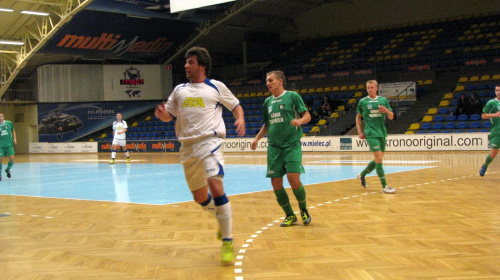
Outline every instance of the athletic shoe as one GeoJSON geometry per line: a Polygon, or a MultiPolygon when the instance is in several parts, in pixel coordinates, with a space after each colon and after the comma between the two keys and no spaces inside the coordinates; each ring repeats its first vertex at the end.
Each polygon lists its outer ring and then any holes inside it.
{"type": "Polygon", "coordinates": [[[222,240],[223,237],[222,236],[221,230],[219,228],[217,231],[217,238],[218,240],[222,240]]]}
{"type": "Polygon", "coordinates": [[[367,183],[366,185],[365,177],[362,177],[360,172],[359,174],[358,172],[357,177],[360,181],[362,186],[365,188],[367,188],[367,183]]]}
{"type": "Polygon", "coordinates": [[[11,178],[11,175],[10,170],[5,170],[6,174],[7,174],[7,178],[11,178]]]}
{"type": "Polygon", "coordinates": [[[395,189],[388,186],[387,185],[384,189],[383,187],[383,192],[385,193],[392,194],[396,192],[396,191],[395,189]]]}
{"type": "Polygon", "coordinates": [[[127,158],[126,161],[126,163],[130,163],[131,162],[130,158],[127,158]]]}
{"type": "Polygon", "coordinates": [[[293,224],[295,224],[297,221],[297,217],[294,215],[287,215],[284,220],[280,225],[281,227],[285,227],[290,226],[293,224]]]}
{"type": "Polygon", "coordinates": [[[111,164],[115,164],[115,160],[113,159],[108,163],[111,164]]]}
{"type": "Polygon", "coordinates": [[[305,225],[309,224],[311,221],[311,217],[306,209],[305,209],[301,211],[301,215],[304,226],[305,225]]]}
{"type": "Polygon", "coordinates": [[[223,241],[222,245],[221,258],[221,263],[224,264],[228,265],[232,264],[234,257],[233,246],[233,242],[231,241],[223,241]]]}
{"type": "Polygon", "coordinates": [[[484,176],[488,166],[487,165],[483,165],[480,170],[479,173],[480,176],[484,176]]]}

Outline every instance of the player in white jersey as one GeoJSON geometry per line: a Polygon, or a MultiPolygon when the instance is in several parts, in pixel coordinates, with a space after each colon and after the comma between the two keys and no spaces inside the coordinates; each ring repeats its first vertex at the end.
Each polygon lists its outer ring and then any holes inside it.
{"type": "Polygon", "coordinates": [[[184,84],[178,85],[169,97],[167,102],[157,106],[155,112],[156,116],[163,121],[168,122],[176,117],[175,129],[178,140],[182,143],[180,154],[187,183],[193,195],[194,200],[201,205],[203,209],[215,215],[219,225],[217,236],[223,242],[221,256],[221,263],[226,264],[231,264],[234,258],[232,238],[232,212],[230,203],[225,193],[223,185],[224,167],[222,144],[226,134],[225,125],[222,116],[222,105],[232,111],[236,120],[234,124],[239,136],[245,136],[245,129],[244,112],[238,100],[222,82],[206,78],[210,74],[211,64],[211,57],[206,49],[199,47],[193,47],[185,53],[186,62],[185,66],[186,76],[191,82],[184,84]]]}
{"type": "Polygon", "coordinates": [[[117,120],[113,123],[112,127],[113,131],[113,136],[111,158],[110,164],[115,164],[116,150],[121,146],[127,158],[126,157],[126,162],[130,164],[130,160],[129,151],[127,150],[126,143],[126,132],[128,127],[126,121],[122,119],[122,114],[118,112],[116,116],[117,120]]]}

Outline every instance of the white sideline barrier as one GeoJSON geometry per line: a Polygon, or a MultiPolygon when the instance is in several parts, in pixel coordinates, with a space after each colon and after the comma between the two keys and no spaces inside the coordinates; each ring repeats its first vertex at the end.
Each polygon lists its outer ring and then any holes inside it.
{"type": "MultiPolygon", "coordinates": [[[[457,133],[447,134],[443,133],[431,134],[405,134],[389,135],[386,140],[386,151],[485,151],[490,149],[488,138],[489,133],[457,133]]],[[[317,137],[304,137],[301,139],[303,151],[314,152],[334,152],[336,151],[347,152],[370,151],[365,139],[360,139],[356,136],[319,136],[317,137]]],[[[224,141],[224,152],[250,152],[253,138],[229,138],[224,141]]],[[[265,137],[259,141],[256,151],[267,151],[267,138],[265,137]]]]}
{"type": "Polygon", "coordinates": [[[72,142],[68,143],[29,143],[29,153],[97,153],[98,149],[98,142],[72,142]]]}

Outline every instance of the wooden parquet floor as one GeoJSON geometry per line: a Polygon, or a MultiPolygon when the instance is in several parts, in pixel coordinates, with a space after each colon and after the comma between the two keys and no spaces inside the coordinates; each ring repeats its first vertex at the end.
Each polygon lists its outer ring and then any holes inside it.
{"type": "MultiPolygon", "coordinates": [[[[368,189],[362,188],[357,179],[325,183],[306,186],[308,204],[313,223],[304,227],[301,222],[290,228],[279,227],[283,213],[277,204],[272,191],[230,196],[233,210],[234,243],[237,258],[234,266],[221,266],[218,262],[221,244],[216,239],[216,221],[194,202],[180,203],[164,206],[0,195],[0,213],[10,213],[0,219],[0,280],[115,279],[218,279],[230,280],[271,279],[482,279],[500,279],[500,159],[492,163],[485,177],[479,177],[478,171],[488,152],[451,153],[447,152],[435,153],[386,153],[385,161],[423,160],[436,162],[421,164],[438,167],[386,175],[389,185],[398,191],[393,195],[383,194],[377,177],[367,177],[368,189]]],[[[109,154],[96,155],[17,155],[17,162],[30,161],[63,162],[76,158],[109,159],[109,154]]],[[[178,155],[142,154],[135,156],[151,162],[177,162],[178,155]]],[[[264,164],[265,158],[229,157],[225,163],[264,164]]],[[[371,160],[371,153],[339,154],[353,160],[371,160]]],[[[324,159],[338,159],[339,153],[324,154],[324,159]]],[[[165,178],[153,178],[151,184],[161,184],[165,178]]],[[[293,207],[298,210],[295,198],[289,193],[293,207]]],[[[304,160],[311,156],[319,154],[304,154],[304,160]]]]}

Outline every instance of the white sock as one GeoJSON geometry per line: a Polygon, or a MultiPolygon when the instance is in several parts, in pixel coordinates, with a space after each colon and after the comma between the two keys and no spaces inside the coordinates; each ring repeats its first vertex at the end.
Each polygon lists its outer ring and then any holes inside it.
{"type": "Polygon", "coordinates": [[[112,151],[111,155],[112,159],[115,159],[116,155],[116,151],[112,151]]]}
{"type": "Polygon", "coordinates": [[[204,210],[214,215],[215,217],[216,213],[216,208],[213,200],[211,195],[209,193],[209,198],[210,200],[208,204],[204,206],[202,205],[203,210],[204,210]]]}
{"type": "Polygon", "coordinates": [[[128,149],[125,153],[125,154],[128,159],[129,155],[129,153],[128,149]]]}
{"type": "Polygon", "coordinates": [[[230,202],[227,203],[223,205],[217,206],[216,207],[217,211],[217,215],[216,216],[222,236],[223,239],[232,239],[232,210],[230,202]]]}

